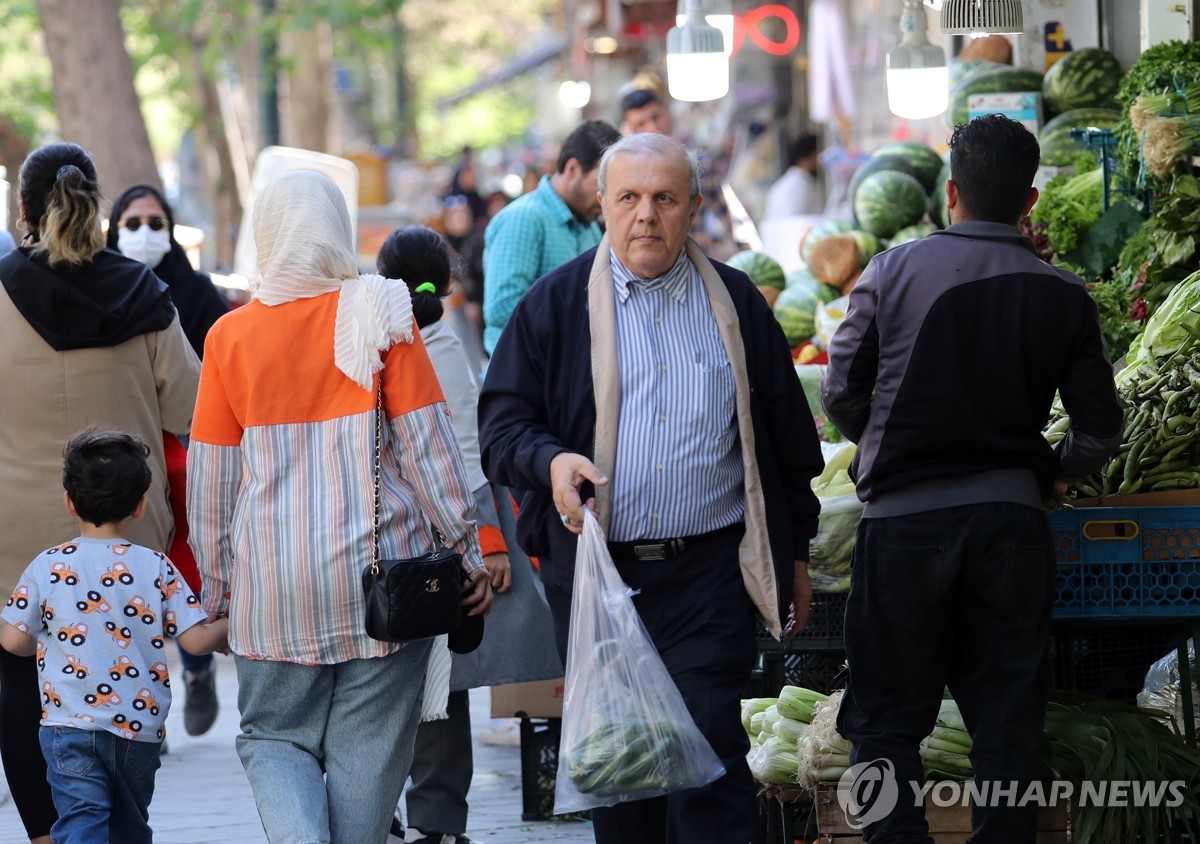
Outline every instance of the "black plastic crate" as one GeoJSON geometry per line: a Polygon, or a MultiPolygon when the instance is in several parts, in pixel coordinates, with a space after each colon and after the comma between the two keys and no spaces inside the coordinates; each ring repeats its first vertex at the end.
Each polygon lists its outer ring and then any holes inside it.
{"type": "Polygon", "coordinates": [[[1049,650],[1050,687],[1086,693],[1098,697],[1132,702],[1143,688],[1146,673],[1152,664],[1175,648],[1175,629],[1161,625],[1121,625],[1117,627],[1057,630],[1052,633],[1049,650]]]}
{"type": "Polygon", "coordinates": [[[845,659],[844,652],[824,649],[809,651],[795,651],[789,652],[775,651],[765,652],[760,655],[760,665],[752,676],[752,682],[747,688],[745,697],[776,697],[784,685],[798,686],[826,694],[845,686],[845,681],[841,672],[845,659]]]}
{"type": "Polygon", "coordinates": [[[777,651],[782,652],[824,650],[845,650],[845,611],[848,593],[814,593],[806,626],[792,639],[777,641],[760,626],[759,633],[759,651],[764,652],[777,651]]]}
{"type": "Polygon", "coordinates": [[[561,719],[536,719],[522,717],[520,723],[520,742],[522,793],[522,819],[526,821],[547,820],[554,819],[554,803],[561,731],[561,719]]]}

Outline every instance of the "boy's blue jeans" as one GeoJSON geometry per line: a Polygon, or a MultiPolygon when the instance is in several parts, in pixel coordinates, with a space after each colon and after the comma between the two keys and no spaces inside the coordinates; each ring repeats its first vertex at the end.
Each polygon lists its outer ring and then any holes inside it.
{"type": "Polygon", "coordinates": [[[149,844],[153,839],[148,820],[148,807],[153,794],[155,774],[160,765],[161,743],[129,741],[106,731],[88,731],[67,727],[49,726],[40,728],[40,742],[48,770],[47,774],[59,818],[50,831],[54,844],[107,844],[112,841],[127,844],[149,844]]]}

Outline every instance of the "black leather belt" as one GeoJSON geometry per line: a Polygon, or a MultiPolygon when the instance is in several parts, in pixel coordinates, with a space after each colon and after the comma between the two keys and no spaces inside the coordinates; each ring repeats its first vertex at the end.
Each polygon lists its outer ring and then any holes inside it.
{"type": "Polygon", "coordinates": [[[631,559],[639,561],[659,561],[680,556],[684,551],[735,529],[740,531],[745,528],[740,522],[708,533],[686,537],[648,541],[624,542],[607,542],[610,553],[614,559],[631,559]]]}

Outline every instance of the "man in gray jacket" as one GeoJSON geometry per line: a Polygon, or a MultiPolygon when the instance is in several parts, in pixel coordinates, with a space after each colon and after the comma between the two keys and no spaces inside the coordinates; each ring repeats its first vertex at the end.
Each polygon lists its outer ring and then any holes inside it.
{"type": "Polygon", "coordinates": [[[846,622],[850,683],[839,714],[838,731],[855,745],[851,761],[894,776],[900,792],[894,811],[866,826],[871,844],[931,843],[921,807],[908,784],[923,779],[917,744],[931,732],[947,685],[957,701],[973,739],[972,761],[979,786],[1016,785],[1014,799],[973,810],[973,844],[1033,844],[1037,806],[1016,806],[1025,786],[1042,775],[1040,748],[1046,697],[1044,658],[1054,594],[1054,554],[1042,503],[1055,489],[1098,470],[1119,444],[1123,418],[1095,306],[1079,277],[1041,261],[1015,225],[1038,198],[1031,184],[1040,159],[1037,140],[1019,123],[991,114],[958,126],[950,142],[951,177],[946,186],[952,226],[919,241],[887,251],[873,259],[854,288],[846,320],[833,338],[822,396],[830,420],[859,446],[852,470],[866,508],[858,536],[846,622]],[[1041,436],[1057,391],[1072,421],[1071,433],[1054,449],[1041,436]]]}

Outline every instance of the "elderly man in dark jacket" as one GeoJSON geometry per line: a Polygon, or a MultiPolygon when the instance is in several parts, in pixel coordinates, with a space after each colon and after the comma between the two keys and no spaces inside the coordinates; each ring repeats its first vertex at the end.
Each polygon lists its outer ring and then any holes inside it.
{"type": "Polygon", "coordinates": [[[793,635],[806,621],[811,592],[807,570],[808,541],[815,535],[819,506],[809,484],[823,466],[815,429],[783,335],[761,295],[743,273],[707,259],[687,234],[701,203],[697,167],[685,148],[663,135],[645,134],[625,138],[608,149],[600,165],[599,192],[609,230],[602,244],[540,279],[521,301],[494,353],[480,397],[480,437],[485,469],[491,479],[525,491],[518,533],[524,549],[538,556],[564,658],[577,542],[586,500],[605,532],[610,552],[624,580],[636,591],[635,604],[695,721],[726,766],[726,775],[708,786],[593,812],[598,842],[746,842],[752,835],[755,790],[744,758],[749,745],[739,720],[738,701],[756,658],[756,614],[774,636],[793,635]]]}

